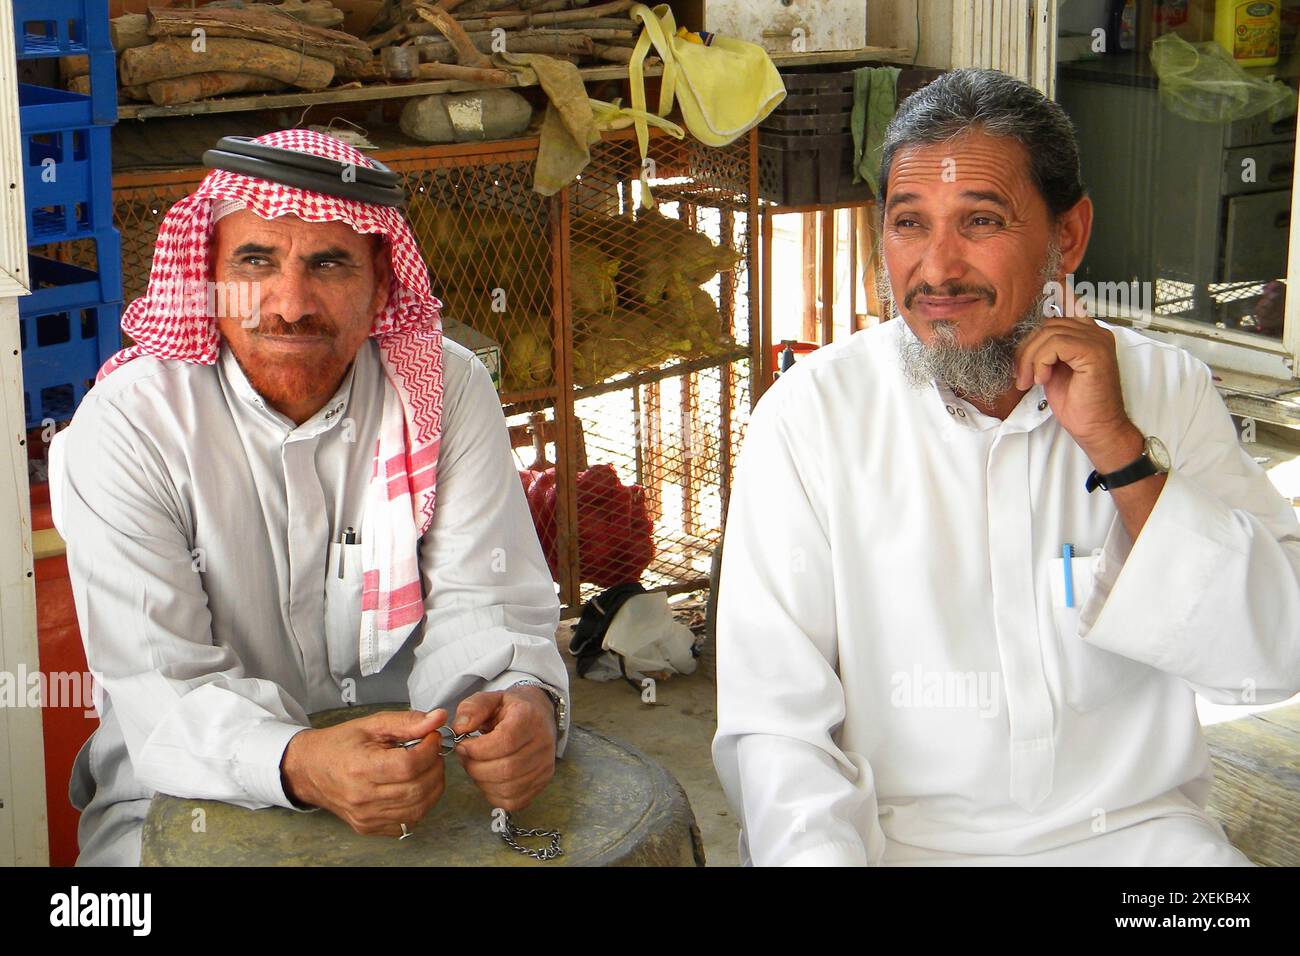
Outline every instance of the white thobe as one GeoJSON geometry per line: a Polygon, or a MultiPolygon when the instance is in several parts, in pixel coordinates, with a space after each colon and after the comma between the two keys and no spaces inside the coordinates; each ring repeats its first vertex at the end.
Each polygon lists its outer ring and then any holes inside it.
{"type": "Polygon", "coordinates": [[[1114,328],[1127,412],[1143,433],[1163,440],[1174,467],[1136,543],[1130,539],[1107,492],[1083,489],[1092,466],[1035,386],[1002,422],[935,385],[912,389],[900,370],[897,321],[854,334],[801,360],[766,393],[755,410],[738,463],[725,534],[717,628],[718,727],[713,758],[741,827],[741,861],[758,864],[1049,863],[1247,863],[1203,809],[1213,776],[1194,706],[1194,691],[1222,704],[1282,701],[1300,688],[1300,533],[1293,510],[1241,446],[1207,368],[1187,352],[1114,328]],[[1066,606],[1062,549],[1067,543],[1082,557],[1071,561],[1074,607],[1066,606]]]}
{"type": "Polygon", "coordinates": [[[76,760],[70,794],[81,812],[81,864],[138,864],[142,821],[154,792],[218,800],[252,808],[292,805],[283,792],[279,764],[288,740],[307,726],[309,713],[351,704],[408,700],[416,709],[452,708],[468,694],[535,679],[567,697],[567,672],[554,641],[560,607],[514,465],[499,399],[487,371],[472,353],[444,338],[444,409],[433,524],[419,544],[425,616],[403,647],[378,674],[360,675],[361,543],[339,543],[347,528],[359,529],[387,383],[375,342],[366,341],[333,399],[300,426],[267,405],[249,383],[227,346],[211,366],[141,357],[98,382],[51,448],[51,492],[56,524],[66,540],[69,569],[88,664],[102,684],[101,725],[76,760]]]}

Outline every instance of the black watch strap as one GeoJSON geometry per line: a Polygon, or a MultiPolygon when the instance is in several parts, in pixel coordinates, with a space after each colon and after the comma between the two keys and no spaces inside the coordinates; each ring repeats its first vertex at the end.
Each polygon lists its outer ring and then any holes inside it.
{"type": "Polygon", "coordinates": [[[1088,477],[1085,486],[1089,494],[1099,488],[1110,491],[1159,473],[1160,469],[1145,450],[1134,462],[1120,469],[1106,474],[1101,474],[1094,469],[1088,477]]]}

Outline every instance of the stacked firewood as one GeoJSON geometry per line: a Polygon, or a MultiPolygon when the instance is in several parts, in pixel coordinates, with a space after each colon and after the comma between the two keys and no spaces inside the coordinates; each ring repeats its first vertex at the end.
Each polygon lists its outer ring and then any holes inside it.
{"type": "Polygon", "coordinates": [[[118,53],[119,85],[126,98],[168,106],[231,93],[290,90],[318,91],[338,82],[357,78],[374,57],[368,45],[356,36],[321,24],[342,24],[343,13],[326,0],[290,0],[281,4],[222,2],[195,8],[151,8],[147,14],[128,14],[111,21],[112,40],[118,53]]]}
{"type": "MultiPolygon", "coordinates": [[[[634,0],[337,0],[219,0],[198,6],[166,6],[162,0],[145,14],[127,14],[111,20],[112,40],[118,55],[120,99],[170,106],[227,94],[297,90],[314,91],[346,84],[448,79],[493,85],[511,85],[513,76],[490,59],[494,53],[539,53],[585,66],[629,63],[640,23],[627,16],[634,0]]],[[[66,57],[61,70],[68,89],[87,93],[89,85],[85,57],[66,57]]]]}
{"type": "Polygon", "coordinates": [[[399,0],[399,22],[369,37],[368,45],[381,55],[381,71],[387,79],[469,78],[490,81],[488,77],[466,75],[465,70],[491,70],[491,53],[538,53],[584,65],[630,62],[639,24],[626,15],[634,0],[613,0],[592,4],[587,0],[437,0],[399,0]]]}

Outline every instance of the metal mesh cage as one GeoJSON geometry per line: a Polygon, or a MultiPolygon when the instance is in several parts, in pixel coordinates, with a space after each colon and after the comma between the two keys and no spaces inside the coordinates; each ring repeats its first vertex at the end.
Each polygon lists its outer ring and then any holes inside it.
{"type": "MultiPolygon", "coordinates": [[[[605,135],[577,182],[551,198],[531,189],[537,142],[529,140],[381,150],[374,155],[405,177],[410,201],[407,213],[443,307],[448,334],[490,361],[496,351],[501,397],[522,471],[539,534],[568,608],[615,584],[638,580],[649,589],[689,590],[707,582],[710,557],[721,536],[731,473],[748,415],[758,337],[750,266],[757,249],[757,221],[752,209],[755,168],[753,135],[718,150],[652,132],[646,167],[657,209],[637,211],[642,163],[635,136],[630,130],[605,135]],[[555,470],[537,489],[528,486],[550,466],[555,470]]],[[[170,205],[194,189],[206,170],[115,176],[115,219],[122,236],[125,301],[145,293],[158,226],[170,205]]]]}

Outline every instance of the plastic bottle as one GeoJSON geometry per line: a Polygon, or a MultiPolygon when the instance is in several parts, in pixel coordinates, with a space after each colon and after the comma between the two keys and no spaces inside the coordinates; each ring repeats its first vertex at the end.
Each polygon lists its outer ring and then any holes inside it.
{"type": "Polygon", "coordinates": [[[1280,44],[1280,3],[1276,0],[1217,0],[1214,39],[1231,54],[1239,66],[1246,67],[1275,65],[1278,61],[1280,44]]]}

